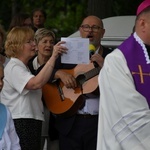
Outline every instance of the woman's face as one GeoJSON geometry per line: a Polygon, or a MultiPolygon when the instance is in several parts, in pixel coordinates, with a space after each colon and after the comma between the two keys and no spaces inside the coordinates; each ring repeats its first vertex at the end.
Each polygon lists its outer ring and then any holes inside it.
{"type": "Polygon", "coordinates": [[[41,55],[43,57],[50,57],[52,53],[54,44],[54,40],[52,36],[45,36],[47,37],[43,37],[39,42],[37,45],[38,55],[41,55]]]}
{"type": "Polygon", "coordinates": [[[36,52],[35,54],[36,47],[35,43],[33,39],[34,38],[27,38],[23,46],[23,49],[21,53],[21,57],[22,57],[27,60],[31,59],[34,55],[35,57],[36,52]]]}

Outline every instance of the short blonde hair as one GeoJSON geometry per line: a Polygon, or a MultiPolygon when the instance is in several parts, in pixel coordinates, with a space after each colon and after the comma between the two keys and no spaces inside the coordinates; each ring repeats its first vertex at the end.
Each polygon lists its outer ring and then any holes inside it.
{"type": "Polygon", "coordinates": [[[45,28],[41,28],[39,29],[35,32],[35,34],[34,39],[36,44],[40,43],[38,42],[41,41],[44,37],[48,37],[46,36],[51,37],[52,37],[55,42],[55,35],[52,31],[45,28]]]}
{"type": "Polygon", "coordinates": [[[29,27],[14,27],[8,34],[6,38],[5,45],[5,52],[8,57],[17,57],[20,53],[23,47],[23,45],[26,41],[28,39],[33,39],[34,37],[34,31],[29,27]]]}

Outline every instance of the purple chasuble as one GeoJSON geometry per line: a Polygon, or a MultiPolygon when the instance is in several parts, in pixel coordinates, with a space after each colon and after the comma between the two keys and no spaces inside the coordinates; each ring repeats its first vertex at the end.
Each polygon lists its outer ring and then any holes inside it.
{"type": "Polygon", "coordinates": [[[121,50],[125,57],[127,62],[127,64],[132,75],[134,80],[135,86],[137,91],[143,95],[147,100],[149,107],[150,107],[150,73],[150,64],[147,63],[143,48],[142,47],[136,40],[134,36],[132,35],[122,43],[118,48],[121,50]]]}

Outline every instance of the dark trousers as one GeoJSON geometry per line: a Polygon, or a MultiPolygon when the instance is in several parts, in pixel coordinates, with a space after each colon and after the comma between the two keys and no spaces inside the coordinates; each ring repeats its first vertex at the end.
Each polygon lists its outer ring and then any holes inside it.
{"type": "Polygon", "coordinates": [[[60,134],[60,150],[96,150],[97,141],[97,137],[98,121],[98,116],[90,116],[86,117],[78,115],[77,115],[73,124],[73,126],[70,132],[66,135],[60,134]]]}
{"type": "Polygon", "coordinates": [[[41,133],[42,125],[42,121],[37,120],[33,119],[14,119],[14,123],[15,125],[16,131],[20,140],[20,142],[21,150],[40,150],[41,144],[41,133]]]}

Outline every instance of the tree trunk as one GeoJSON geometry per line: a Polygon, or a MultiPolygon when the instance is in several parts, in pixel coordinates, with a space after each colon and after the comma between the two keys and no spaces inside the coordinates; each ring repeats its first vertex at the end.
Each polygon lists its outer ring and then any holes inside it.
{"type": "Polygon", "coordinates": [[[13,16],[18,13],[19,13],[21,8],[20,1],[18,0],[11,0],[12,2],[12,14],[11,15],[13,16]]]}

